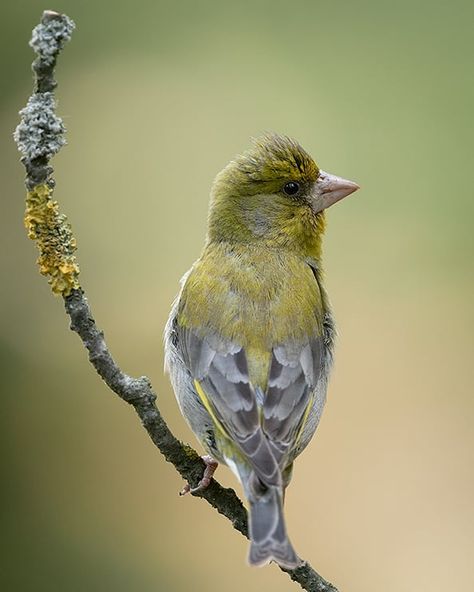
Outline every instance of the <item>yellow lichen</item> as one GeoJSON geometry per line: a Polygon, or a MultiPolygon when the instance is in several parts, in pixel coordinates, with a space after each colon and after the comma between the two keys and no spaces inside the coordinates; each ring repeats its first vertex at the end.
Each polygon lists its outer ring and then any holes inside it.
{"type": "Polygon", "coordinates": [[[74,254],[76,247],[76,242],[69,224],[65,216],[59,213],[58,203],[52,200],[52,189],[46,184],[40,184],[27,193],[26,203],[25,222],[29,238],[36,242],[40,255],[37,262],[42,275],[49,276],[48,280],[54,293],[66,296],[70,294],[71,290],[79,288],[79,269],[74,254]]]}

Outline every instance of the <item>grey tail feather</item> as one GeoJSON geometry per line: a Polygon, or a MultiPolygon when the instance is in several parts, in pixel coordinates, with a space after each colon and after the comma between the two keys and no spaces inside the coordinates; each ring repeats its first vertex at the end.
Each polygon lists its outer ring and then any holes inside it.
{"type": "Polygon", "coordinates": [[[301,565],[301,561],[294,550],[287,536],[283,513],[282,498],[282,492],[281,487],[269,486],[266,490],[256,495],[252,495],[250,501],[250,516],[249,531],[251,543],[249,554],[249,564],[256,566],[262,566],[273,560],[286,569],[292,569],[301,565]]]}

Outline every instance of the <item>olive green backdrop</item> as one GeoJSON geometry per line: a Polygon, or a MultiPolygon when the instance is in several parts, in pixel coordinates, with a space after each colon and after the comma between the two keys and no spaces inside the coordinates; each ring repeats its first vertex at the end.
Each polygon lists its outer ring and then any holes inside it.
{"type": "MultiPolygon", "coordinates": [[[[295,136],[326,170],[358,181],[363,189],[329,211],[325,254],[327,279],[340,331],[336,364],[327,407],[317,437],[297,464],[287,501],[288,528],[298,551],[344,592],[469,590],[474,586],[473,557],[473,277],[473,3],[468,1],[245,2],[59,1],[54,5],[24,0],[2,5],[0,23],[1,315],[1,530],[0,588],[17,592],[104,591],[281,591],[298,589],[273,566],[255,571],[245,565],[247,542],[202,501],[177,496],[182,481],[152,446],[131,409],[108,391],[92,370],[77,336],[69,332],[61,300],[53,297],[35,265],[36,252],[23,230],[23,174],[11,134],[31,89],[29,36],[44,8],[68,12],[78,28],[58,64],[59,110],[67,125],[69,145],[55,159],[58,198],[77,235],[82,282],[115,357],[126,371],[150,376],[159,394],[159,406],[175,433],[194,444],[194,440],[178,413],[167,378],[163,374],[162,330],[180,277],[198,255],[204,238],[209,187],[215,174],[257,134],[268,129],[295,136]]],[[[228,485],[235,481],[225,467],[217,475],[228,485]]]]}

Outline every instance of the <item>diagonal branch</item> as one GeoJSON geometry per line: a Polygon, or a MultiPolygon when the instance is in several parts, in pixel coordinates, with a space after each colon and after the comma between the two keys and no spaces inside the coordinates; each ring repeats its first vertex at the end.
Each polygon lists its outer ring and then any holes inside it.
{"type": "MultiPolygon", "coordinates": [[[[134,408],[150,438],[168,462],[172,463],[181,476],[193,486],[197,485],[203,474],[204,464],[197,452],[174,437],[155,404],[156,396],[147,377],[133,378],[124,373],[111,356],[102,333],[97,327],[84,293],[79,284],[79,268],[75,257],[76,243],[66,217],[59,213],[58,203],[52,199],[54,184],[50,160],[65,143],[63,122],[55,113],[55,101],[53,92],[56,86],[54,71],[57,57],[72,34],[74,23],[67,16],[45,10],[39,25],[34,28],[30,45],[38,56],[32,65],[35,76],[35,89],[26,106],[20,113],[21,120],[14,134],[26,171],[26,183],[27,191],[25,221],[29,237],[36,241],[39,252],[38,263],[42,274],[47,276],[53,292],[62,296],[71,322],[71,329],[78,334],[88,352],[90,362],[111,390],[134,408]]],[[[230,520],[234,528],[247,537],[247,511],[234,491],[223,487],[213,479],[209,488],[192,495],[203,498],[220,513],[230,520]]],[[[337,592],[336,588],[321,576],[305,561],[302,566],[292,570],[282,569],[307,592],[337,592]]]]}

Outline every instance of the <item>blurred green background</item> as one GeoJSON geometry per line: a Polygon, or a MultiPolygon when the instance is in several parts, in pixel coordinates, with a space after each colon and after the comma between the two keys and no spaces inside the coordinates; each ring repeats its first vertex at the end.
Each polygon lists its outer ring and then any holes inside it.
{"type": "MultiPolygon", "coordinates": [[[[286,503],[289,530],[298,552],[345,592],[473,589],[474,585],[473,436],[473,127],[473,3],[360,1],[162,2],[22,2],[4,4],[0,26],[0,162],[2,183],[1,380],[1,589],[11,591],[229,591],[292,590],[298,588],[273,566],[255,571],[245,566],[247,543],[224,519],[199,500],[177,497],[182,481],[151,444],[131,409],[114,397],[92,371],[78,338],[69,331],[61,300],[54,298],[35,267],[36,252],[23,230],[24,176],[11,135],[31,89],[29,34],[45,8],[67,12],[78,28],[58,63],[59,110],[68,128],[68,146],[55,159],[58,198],[78,239],[83,284],[116,359],[127,372],[150,376],[159,394],[159,406],[177,436],[195,443],[179,414],[163,368],[162,330],[180,277],[199,254],[205,232],[209,188],[215,174],[260,132],[270,129],[297,137],[325,170],[359,181],[362,191],[330,210],[325,249],[327,280],[340,331],[336,364],[327,407],[317,437],[298,463],[286,503]]],[[[232,475],[223,467],[217,476],[226,484],[235,485],[232,475]]]]}

